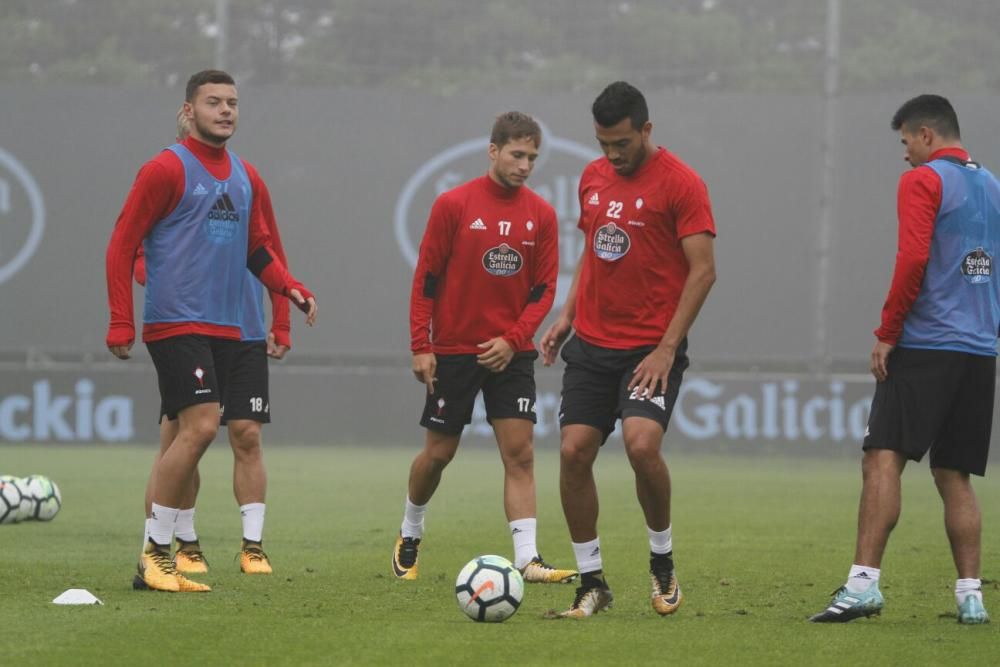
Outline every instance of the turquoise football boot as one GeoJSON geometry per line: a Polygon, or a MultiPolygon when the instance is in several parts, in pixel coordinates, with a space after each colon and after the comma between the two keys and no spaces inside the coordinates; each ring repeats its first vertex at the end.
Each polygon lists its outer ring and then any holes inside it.
{"type": "Polygon", "coordinates": [[[862,592],[851,592],[845,586],[835,591],[834,596],[829,606],[823,611],[812,616],[809,621],[819,623],[838,623],[847,622],[862,617],[868,617],[880,614],[884,604],[883,596],[879,590],[877,582],[871,584],[867,590],[862,592]]]}
{"type": "Polygon", "coordinates": [[[979,596],[969,594],[958,608],[958,622],[962,624],[982,624],[989,623],[989,616],[979,596]]]}

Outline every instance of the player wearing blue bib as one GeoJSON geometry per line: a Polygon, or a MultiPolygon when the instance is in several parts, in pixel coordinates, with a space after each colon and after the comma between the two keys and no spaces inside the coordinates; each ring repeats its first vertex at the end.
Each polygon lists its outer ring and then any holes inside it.
{"type": "MultiPolygon", "coordinates": [[[[262,424],[271,423],[268,358],[282,359],[291,347],[289,308],[288,300],[280,294],[269,292],[272,309],[272,327],[269,333],[266,328],[263,301],[263,286],[250,271],[246,271],[240,327],[241,341],[234,351],[234,357],[222,391],[222,424],[226,425],[234,457],[233,486],[241,517],[243,542],[240,551],[240,570],[249,574],[271,574],[271,563],[262,546],[267,479],[262,450],[262,424]]],[[[181,502],[175,530],[177,549],[174,555],[175,566],[180,574],[199,574],[208,572],[208,563],[195,530],[195,508],[201,477],[197,468],[181,502]]],[[[160,423],[160,445],[147,486],[144,516],[150,518],[156,465],[178,434],[177,415],[170,416],[161,408],[160,423]]],[[[276,254],[283,263],[287,264],[268,189],[262,180],[258,185],[260,206],[276,254]]],[[[144,286],[146,278],[144,253],[140,252],[135,263],[135,280],[144,286]]],[[[181,109],[178,114],[177,135],[179,143],[189,136],[189,127],[181,109]]],[[[147,588],[142,578],[136,575],[132,585],[138,589],[147,588]]],[[[148,528],[142,544],[148,540],[148,528]]]]}
{"type": "Polygon", "coordinates": [[[880,613],[884,603],[879,587],[882,557],[901,508],[900,477],[907,460],[919,461],[928,451],[932,476],[944,504],[946,530],[958,576],[954,589],[960,624],[981,624],[989,621],[982,597],[980,574],[981,516],[969,475],[984,475],[988,458],[993,411],[998,329],[1000,325],[1000,280],[994,265],[1000,251],[1000,184],[989,171],[971,160],[961,141],[957,115],[947,99],[934,95],[923,95],[907,101],[894,116],[891,127],[900,133],[907,161],[914,168],[901,177],[898,191],[899,247],[893,279],[871,357],[871,369],[877,383],[864,443],[863,478],[855,556],[846,584],[838,590],[828,608],[810,618],[815,622],[841,622],[880,613]]]}
{"type": "Polygon", "coordinates": [[[292,299],[307,315],[308,325],[315,321],[316,303],[307,289],[292,277],[274,252],[263,220],[258,197],[260,177],[252,167],[225,149],[237,125],[238,113],[235,83],[227,73],[209,70],[193,75],[187,84],[184,114],[191,126],[191,136],[144,164],[130,192],[109,243],[106,260],[111,321],[106,342],[113,355],[127,360],[135,336],[132,308],[132,267],[141,242],[146,254],[146,301],[143,336],[156,368],[164,413],[178,416],[178,434],[157,465],[146,547],[140,557],[139,574],[148,588],[170,591],[205,591],[210,589],[177,573],[169,552],[183,496],[200,458],[218,430],[220,404],[225,398],[225,387],[240,344],[247,269],[251,270],[268,288],[292,299]]]}

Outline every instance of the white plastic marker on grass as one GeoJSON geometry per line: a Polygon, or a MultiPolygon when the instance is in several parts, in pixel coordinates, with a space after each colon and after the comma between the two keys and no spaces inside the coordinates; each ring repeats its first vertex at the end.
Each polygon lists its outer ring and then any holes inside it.
{"type": "Polygon", "coordinates": [[[66,605],[103,605],[102,601],[85,589],[68,589],[53,600],[53,604],[66,605]]]}

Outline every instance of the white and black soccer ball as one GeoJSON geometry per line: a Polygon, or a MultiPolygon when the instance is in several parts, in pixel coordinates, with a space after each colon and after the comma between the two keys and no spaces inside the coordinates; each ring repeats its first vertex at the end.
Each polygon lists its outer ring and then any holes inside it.
{"type": "Polygon", "coordinates": [[[47,477],[42,475],[30,475],[24,479],[26,487],[22,487],[32,498],[34,507],[30,518],[42,521],[48,521],[54,518],[61,508],[61,494],[57,485],[47,477]]]}
{"type": "Polygon", "coordinates": [[[8,479],[9,475],[0,480],[0,524],[8,524],[20,521],[20,510],[23,498],[20,487],[14,482],[13,478],[8,479]]]}
{"type": "Polygon", "coordinates": [[[523,598],[524,584],[522,576],[509,560],[497,555],[483,555],[473,559],[462,568],[456,580],[456,596],[459,608],[473,620],[481,622],[502,622],[514,614],[519,607],[523,598]]]}
{"type": "Polygon", "coordinates": [[[18,522],[28,520],[33,516],[34,510],[34,500],[27,491],[26,483],[24,478],[17,477],[10,475],[0,475],[0,482],[16,485],[21,494],[20,507],[14,522],[18,522]]]}

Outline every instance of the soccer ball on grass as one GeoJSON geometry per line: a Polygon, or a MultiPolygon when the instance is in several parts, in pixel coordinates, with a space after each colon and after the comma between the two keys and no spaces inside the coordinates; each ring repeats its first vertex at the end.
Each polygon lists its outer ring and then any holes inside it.
{"type": "Polygon", "coordinates": [[[42,475],[30,475],[24,479],[23,489],[33,498],[34,506],[31,518],[43,521],[48,521],[54,518],[61,508],[61,493],[55,482],[42,475]]]}
{"type": "Polygon", "coordinates": [[[5,475],[5,479],[0,480],[0,524],[5,524],[14,523],[21,520],[20,516],[23,497],[20,487],[12,480],[8,481],[5,475]]]}
{"type": "Polygon", "coordinates": [[[473,620],[483,622],[502,622],[514,614],[522,601],[524,590],[524,584],[522,576],[509,560],[495,555],[484,555],[473,559],[462,568],[456,580],[456,596],[459,608],[473,620]]]}
{"type": "Polygon", "coordinates": [[[26,483],[24,479],[10,475],[0,475],[0,483],[5,483],[13,485],[17,487],[21,494],[20,506],[13,521],[14,523],[31,519],[33,515],[35,506],[33,499],[27,491],[26,483]]]}

